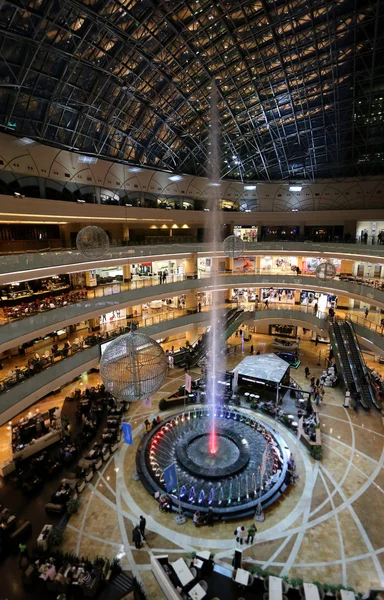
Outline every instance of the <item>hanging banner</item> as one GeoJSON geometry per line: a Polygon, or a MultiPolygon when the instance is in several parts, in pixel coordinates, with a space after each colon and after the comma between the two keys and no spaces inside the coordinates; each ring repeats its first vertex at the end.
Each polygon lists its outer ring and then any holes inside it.
{"type": "Polygon", "coordinates": [[[148,408],[146,409],[152,408],[152,398],[151,396],[143,400],[142,405],[143,408],[148,408]]]}
{"type": "Polygon", "coordinates": [[[191,393],[192,380],[190,375],[186,374],[185,377],[185,390],[191,393]]]}
{"type": "Polygon", "coordinates": [[[163,474],[167,492],[169,493],[176,489],[177,489],[177,475],[175,462],[168,467],[164,470],[163,474]]]}
{"type": "Polygon", "coordinates": [[[238,370],[235,370],[234,372],[233,383],[233,387],[235,388],[237,386],[238,382],[238,370]]]}
{"type": "Polygon", "coordinates": [[[267,455],[267,448],[266,448],[263,454],[261,469],[261,482],[266,471],[267,455]]]}
{"type": "Polygon", "coordinates": [[[303,417],[300,417],[298,424],[297,439],[300,440],[301,436],[303,433],[303,417]]]}
{"type": "Polygon", "coordinates": [[[130,423],[123,422],[122,425],[123,434],[124,440],[125,443],[131,445],[133,444],[132,432],[130,423]]]}

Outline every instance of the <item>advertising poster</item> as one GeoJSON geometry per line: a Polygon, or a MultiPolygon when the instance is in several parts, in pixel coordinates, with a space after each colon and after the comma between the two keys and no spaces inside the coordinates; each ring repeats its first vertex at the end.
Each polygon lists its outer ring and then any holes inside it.
{"type": "Polygon", "coordinates": [[[241,257],[237,258],[233,258],[233,272],[254,272],[255,270],[255,258],[253,257],[241,257]]]}

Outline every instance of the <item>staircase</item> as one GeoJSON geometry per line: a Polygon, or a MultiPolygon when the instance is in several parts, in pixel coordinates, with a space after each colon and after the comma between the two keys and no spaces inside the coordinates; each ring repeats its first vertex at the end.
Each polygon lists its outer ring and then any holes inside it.
{"type": "Polygon", "coordinates": [[[363,408],[367,410],[371,407],[373,398],[369,383],[365,375],[365,370],[363,361],[353,328],[349,322],[334,322],[330,332],[331,342],[337,366],[344,379],[345,387],[349,388],[352,397],[358,396],[359,401],[363,408]]]}
{"type": "Polygon", "coordinates": [[[130,592],[132,591],[132,578],[128,577],[123,571],[120,574],[112,578],[107,586],[99,597],[99,600],[120,600],[130,592]]]}

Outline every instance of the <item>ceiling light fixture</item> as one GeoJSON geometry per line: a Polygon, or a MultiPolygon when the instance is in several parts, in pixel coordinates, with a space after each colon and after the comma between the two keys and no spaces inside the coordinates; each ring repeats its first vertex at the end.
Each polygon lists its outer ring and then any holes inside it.
{"type": "Polygon", "coordinates": [[[250,191],[256,190],[256,185],[245,185],[244,188],[245,190],[250,191]]]}
{"type": "Polygon", "coordinates": [[[302,186],[296,185],[293,185],[289,186],[289,191],[294,192],[300,192],[302,190],[302,186]]]}
{"type": "Polygon", "coordinates": [[[84,155],[79,155],[78,158],[78,163],[91,164],[96,164],[98,160],[97,157],[88,156],[84,155]]]}
{"type": "Polygon", "coordinates": [[[177,182],[183,180],[183,177],[180,175],[174,175],[170,177],[169,176],[169,180],[173,182],[177,182]]]}

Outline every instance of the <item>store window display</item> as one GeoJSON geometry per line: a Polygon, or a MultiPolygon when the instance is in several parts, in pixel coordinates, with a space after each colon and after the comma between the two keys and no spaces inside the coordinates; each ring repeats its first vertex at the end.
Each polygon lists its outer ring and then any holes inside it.
{"type": "Polygon", "coordinates": [[[260,266],[261,272],[285,273],[289,273],[297,270],[298,262],[296,257],[276,257],[266,256],[261,258],[260,262],[260,266]]]}
{"type": "Polygon", "coordinates": [[[285,304],[295,304],[295,290],[276,288],[278,289],[272,288],[263,288],[261,291],[261,297],[264,303],[267,299],[270,304],[276,303],[285,304]]]}
{"type": "Polygon", "coordinates": [[[306,274],[315,275],[316,269],[319,265],[324,262],[329,262],[334,265],[337,274],[340,274],[341,266],[341,260],[332,258],[327,259],[318,257],[307,257],[303,258],[302,265],[302,272],[306,274]]]}
{"type": "Polygon", "coordinates": [[[239,237],[245,242],[255,242],[257,241],[258,233],[258,227],[256,226],[250,226],[252,227],[247,226],[235,225],[234,228],[234,235],[238,236],[239,237]]]}

